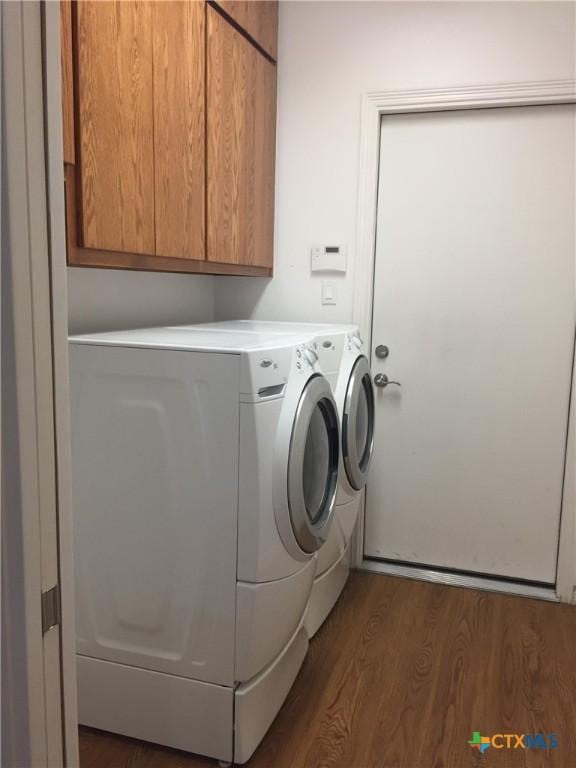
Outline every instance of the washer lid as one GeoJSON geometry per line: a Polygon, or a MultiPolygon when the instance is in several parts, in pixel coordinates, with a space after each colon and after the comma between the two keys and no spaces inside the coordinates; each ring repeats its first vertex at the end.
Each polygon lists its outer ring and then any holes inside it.
{"type": "Polygon", "coordinates": [[[357,490],[361,490],[365,486],[373,451],[375,407],[374,394],[369,363],[366,357],[360,356],[354,365],[348,383],[344,404],[342,427],[342,445],[343,461],[347,477],[352,487],[357,490]]]}
{"type": "Polygon", "coordinates": [[[339,454],[339,430],[337,408],[327,380],[321,375],[311,377],[302,391],[292,427],[288,466],[288,504],[292,529],[297,542],[303,551],[311,553],[319,549],[327,537],[332,518],[337,489],[339,454]]]}

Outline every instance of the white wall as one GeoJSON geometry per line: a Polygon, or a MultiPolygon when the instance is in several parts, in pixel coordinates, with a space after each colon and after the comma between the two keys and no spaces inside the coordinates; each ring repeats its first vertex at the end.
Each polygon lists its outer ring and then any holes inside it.
{"type": "Polygon", "coordinates": [[[273,279],[212,277],[76,268],[68,268],[70,332],[83,332],[175,322],[195,322],[219,318],[248,317],[344,322],[352,319],[355,228],[361,93],[370,90],[399,89],[509,80],[557,79],[574,77],[574,7],[572,3],[540,2],[483,3],[465,2],[357,2],[282,2],[280,12],[277,179],[275,241],[275,275],[273,279]],[[324,308],[320,302],[320,280],[309,273],[309,249],[313,243],[347,242],[349,265],[347,276],[335,279],[338,305],[324,308]]]}
{"type": "Polygon", "coordinates": [[[204,276],[68,267],[68,280],[69,329],[71,333],[79,333],[175,323],[188,323],[208,321],[214,319],[214,277],[204,276]]]}
{"type": "Polygon", "coordinates": [[[253,278],[218,278],[216,285],[216,313],[218,318],[248,317],[341,322],[352,320],[355,230],[361,94],[367,91],[438,87],[477,83],[574,78],[574,4],[566,2],[352,2],[282,2],[280,10],[275,255],[275,276],[271,281],[253,278]],[[345,277],[337,278],[338,304],[332,308],[320,304],[320,279],[309,275],[309,247],[315,243],[326,244],[343,241],[349,245],[349,270],[345,277]]]}

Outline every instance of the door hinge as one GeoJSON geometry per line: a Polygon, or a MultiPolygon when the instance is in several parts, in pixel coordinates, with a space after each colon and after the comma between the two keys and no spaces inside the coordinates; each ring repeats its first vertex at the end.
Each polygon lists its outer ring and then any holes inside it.
{"type": "Polygon", "coordinates": [[[42,630],[43,634],[49,631],[52,627],[60,625],[61,617],[61,610],[60,589],[59,584],[57,584],[49,590],[42,593],[41,598],[42,626],[42,630]]]}

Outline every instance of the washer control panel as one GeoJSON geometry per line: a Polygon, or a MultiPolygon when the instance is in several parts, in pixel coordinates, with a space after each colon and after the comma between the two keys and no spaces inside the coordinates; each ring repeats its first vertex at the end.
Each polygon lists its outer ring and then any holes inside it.
{"type": "Polygon", "coordinates": [[[361,351],[363,348],[363,341],[358,331],[354,331],[350,333],[347,333],[346,343],[348,350],[356,350],[361,351]]]}
{"type": "Polygon", "coordinates": [[[296,350],[296,370],[301,373],[308,372],[312,369],[314,369],[319,358],[313,343],[308,343],[297,346],[296,350]]]}

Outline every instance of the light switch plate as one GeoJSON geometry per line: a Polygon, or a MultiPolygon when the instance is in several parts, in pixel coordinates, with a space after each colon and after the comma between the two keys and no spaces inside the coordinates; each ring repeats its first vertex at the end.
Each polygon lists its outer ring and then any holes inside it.
{"type": "Polygon", "coordinates": [[[322,282],[322,305],[336,305],[336,286],[334,281],[324,280],[322,282]]]}

